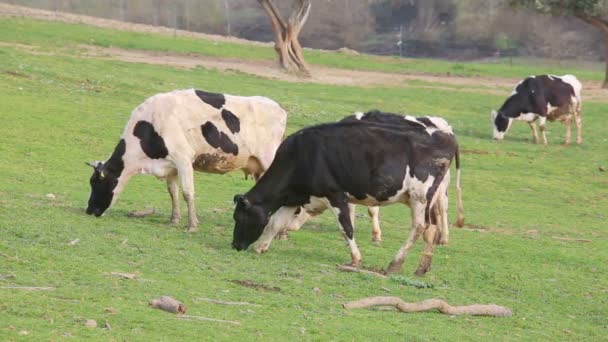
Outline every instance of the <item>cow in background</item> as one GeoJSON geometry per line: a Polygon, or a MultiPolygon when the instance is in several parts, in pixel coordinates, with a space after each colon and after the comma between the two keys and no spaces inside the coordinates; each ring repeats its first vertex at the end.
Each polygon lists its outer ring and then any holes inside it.
{"type": "Polygon", "coordinates": [[[193,171],[223,174],[230,171],[239,169],[257,179],[271,164],[285,131],[287,115],[282,107],[270,99],[258,96],[247,97],[210,93],[200,90],[188,89],[154,95],[134,109],[116,148],[107,161],[88,163],[95,169],[90,179],[91,191],[86,212],[99,217],[114,203],[130,178],[136,174],[150,174],[166,181],[172,204],[171,223],[178,223],[180,219],[178,179],[188,208],[188,232],[197,231],[199,222],[195,212],[193,171]]]}
{"type": "Polygon", "coordinates": [[[520,120],[528,122],[532,130],[535,144],[539,142],[536,124],[538,120],[544,145],[548,145],[545,130],[545,121],[563,121],[566,127],[566,133],[564,144],[569,144],[571,136],[571,122],[573,118],[577,129],[576,144],[582,143],[582,127],[581,110],[582,102],[581,95],[582,85],[574,75],[557,76],[547,75],[529,76],[517,84],[512,93],[499,110],[490,112],[493,130],[493,138],[501,141],[510,128],[514,120],[520,120]]]}

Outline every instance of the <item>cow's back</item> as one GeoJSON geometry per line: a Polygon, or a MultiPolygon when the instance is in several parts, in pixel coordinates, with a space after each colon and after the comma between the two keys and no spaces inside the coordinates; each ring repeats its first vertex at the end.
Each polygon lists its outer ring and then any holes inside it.
{"type": "Polygon", "coordinates": [[[344,189],[363,204],[376,204],[363,202],[369,194],[380,202],[396,200],[392,198],[404,187],[405,174],[406,170],[420,181],[426,182],[431,174],[443,173],[453,158],[457,147],[454,136],[438,131],[430,134],[422,127],[415,129],[406,129],[402,126],[392,128],[384,124],[375,124],[356,122],[343,122],[316,126],[302,130],[289,137],[280,148],[275,162],[279,164],[289,160],[282,169],[291,174],[292,187],[314,195],[331,188],[344,189]]]}
{"type": "Polygon", "coordinates": [[[222,173],[246,167],[252,156],[260,161],[261,167],[268,167],[284,133],[286,120],[286,113],[277,103],[267,98],[258,96],[248,97],[210,93],[192,89],[187,89],[154,95],[146,100],[134,110],[123,134],[124,138],[142,146],[142,152],[146,153],[141,138],[131,134],[138,125],[147,127],[146,134],[161,138],[168,152],[166,158],[170,160],[189,160],[199,171],[222,173]]]}

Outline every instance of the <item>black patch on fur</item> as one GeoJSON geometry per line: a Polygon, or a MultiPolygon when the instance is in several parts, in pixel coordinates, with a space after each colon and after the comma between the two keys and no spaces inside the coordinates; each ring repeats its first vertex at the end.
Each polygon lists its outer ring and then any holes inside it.
{"type": "Polygon", "coordinates": [[[204,102],[217,109],[220,110],[225,103],[225,98],[223,94],[211,93],[199,90],[195,90],[196,95],[204,102]]]}
{"type": "Polygon", "coordinates": [[[146,121],[138,121],[134,128],[133,134],[140,139],[140,144],[142,149],[147,156],[152,159],[161,159],[167,157],[168,151],[166,147],[163,139],[155,130],[153,126],[150,122],[146,121]]]}
{"type": "Polygon", "coordinates": [[[217,128],[212,122],[209,121],[201,126],[202,134],[207,142],[214,148],[220,148],[223,152],[232,154],[236,156],[238,153],[238,146],[233,142],[230,139],[227,135],[222,132],[220,132],[217,128]]]}
{"type": "Polygon", "coordinates": [[[498,113],[494,121],[495,125],[496,128],[498,132],[506,132],[509,122],[509,118],[508,118],[501,113],[498,113]]]}
{"type": "Polygon", "coordinates": [[[118,178],[121,174],[124,168],[124,162],[122,158],[126,151],[126,144],[124,139],[121,139],[117,145],[114,151],[108,160],[105,164],[105,168],[114,175],[118,178]]]}
{"type": "Polygon", "coordinates": [[[118,179],[121,175],[124,168],[124,162],[122,158],[126,150],[126,142],[121,138],[115,149],[108,161],[104,163],[100,163],[94,170],[93,174],[90,179],[91,192],[86,211],[87,214],[93,214],[99,216],[104,213],[111,204],[114,194],[113,192],[118,183],[118,179]]]}
{"type": "Polygon", "coordinates": [[[426,126],[428,127],[432,127],[437,128],[435,124],[427,117],[417,117],[416,119],[417,121],[422,123],[426,126]]]}
{"type": "Polygon", "coordinates": [[[230,111],[226,109],[222,109],[221,114],[224,121],[226,125],[233,134],[236,133],[240,132],[240,122],[237,116],[235,115],[230,111]]]}

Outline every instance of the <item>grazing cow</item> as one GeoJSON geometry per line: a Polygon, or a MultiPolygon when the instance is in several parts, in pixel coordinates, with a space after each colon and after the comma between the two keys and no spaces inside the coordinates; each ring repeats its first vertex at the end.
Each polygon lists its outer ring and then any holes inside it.
{"type": "MultiPolygon", "coordinates": [[[[429,118],[423,117],[415,117],[408,115],[403,115],[388,113],[384,113],[376,110],[365,113],[358,112],[344,118],[340,122],[350,122],[360,120],[364,122],[393,125],[405,125],[406,128],[413,124],[417,126],[422,125],[432,129],[443,129],[445,133],[453,134],[450,125],[436,126],[429,118]]],[[[440,187],[441,191],[436,206],[433,207],[431,219],[431,224],[439,224],[439,231],[435,238],[436,243],[444,245],[448,243],[449,237],[449,225],[447,217],[448,203],[447,189],[450,179],[449,169],[440,187]]],[[[368,214],[372,220],[372,242],[378,242],[383,241],[379,221],[379,206],[372,206],[367,209],[368,214]]],[[[289,226],[279,233],[281,237],[286,236],[288,231],[297,230],[307,221],[310,216],[306,211],[296,210],[296,217],[289,226]]],[[[355,223],[355,204],[350,204],[351,223],[354,229],[355,223]]],[[[463,226],[463,222],[457,222],[459,226],[463,226]]]]}
{"type": "Polygon", "coordinates": [[[581,95],[582,85],[575,76],[571,75],[558,76],[546,75],[528,77],[516,85],[511,96],[507,99],[499,110],[491,112],[491,117],[494,139],[502,140],[505,134],[510,128],[514,120],[520,120],[528,122],[532,130],[535,144],[539,142],[536,124],[538,119],[544,145],[548,145],[545,131],[545,121],[563,121],[566,127],[566,134],[564,144],[570,144],[571,128],[571,122],[573,117],[577,130],[576,144],[582,143],[581,95]]]}
{"type": "Polygon", "coordinates": [[[100,216],[114,203],[131,176],[139,173],[150,174],[167,181],[168,190],[172,200],[171,223],[178,223],[180,219],[178,177],[188,206],[188,232],[197,231],[199,222],[195,212],[193,171],[224,174],[229,171],[240,169],[257,180],[270,165],[284,134],[287,114],[282,107],[270,99],[261,96],[247,97],[210,93],[199,90],[188,89],[154,95],[134,109],[118,144],[107,162],[89,163],[95,168],[90,181],[92,191],[88,202],[87,213],[100,216]]]}
{"type": "MultiPolygon", "coordinates": [[[[289,137],[282,143],[271,166],[250,191],[243,195],[235,196],[236,207],[234,213],[235,226],[232,246],[238,250],[245,250],[253,243],[256,252],[265,252],[269,247],[273,237],[284,227],[289,226],[297,210],[301,207],[313,216],[329,208],[334,213],[345,238],[351,249],[352,265],[360,265],[361,255],[355,242],[349,203],[370,206],[386,205],[399,202],[409,205],[412,213],[412,227],[409,237],[388,267],[387,272],[399,272],[409,250],[420,234],[425,233],[425,250],[416,274],[424,274],[430,267],[434,245],[435,226],[430,224],[433,206],[445,191],[441,188],[452,161],[456,159],[458,200],[461,200],[459,183],[460,175],[458,145],[447,122],[440,118],[426,117],[421,120],[400,116],[405,124],[395,125],[356,120],[318,125],[300,130],[289,137]]],[[[463,222],[463,213],[459,209],[458,221],[463,222]]]]}

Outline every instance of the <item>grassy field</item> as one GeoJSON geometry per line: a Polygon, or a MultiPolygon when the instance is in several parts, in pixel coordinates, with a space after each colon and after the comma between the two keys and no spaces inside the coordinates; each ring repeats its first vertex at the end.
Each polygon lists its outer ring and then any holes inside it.
{"type": "MultiPolygon", "coordinates": [[[[140,340],[290,340],[540,340],[605,340],[608,335],[608,233],[605,226],[608,204],[608,173],[597,170],[601,166],[608,167],[604,118],[608,105],[588,102],[583,106],[584,145],[562,147],[563,125],[548,125],[550,146],[532,145],[528,125],[517,124],[505,142],[490,141],[489,112],[505,98],[456,89],[429,89],[413,81],[405,88],[363,88],[279,82],[238,73],[222,73],[201,68],[193,70],[83,58],[74,47],[81,43],[248,58],[273,58],[270,49],[226,45],[20,19],[0,19],[0,42],[44,46],[45,53],[33,53],[5,44],[0,46],[0,264],[0,276],[0,340],[60,340],[65,339],[140,340]],[[422,279],[413,276],[421,250],[421,243],[414,248],[401,275],[387,279],[336,271],[336,264],[350,261],[349,253],[330,214],[316,218],[285,241],[276,241],[267,254],[238,253],[229,248],[232,235],[232,197],[249,189],[253,183],[237,172],[223,175],[196,174],[197,204],[202,232],[191,235],[182,232],[186,222],[177,227],[168,225],[171,204],[163,182],[144,176],[134,177],[117,203],[104,217],[97,219],[84,214],[91,170],[83,162],[104,159],[111,153],[133,108],[147,97],[159,92],[188,87],[245,95],[264,95],[279,101],[289,112],[288,132],[311,124],[335,120],[357,110],[376,109],[443,116],[453,125],[463,150],[463,187],[467,222],[488,232],[452,229],[450,245],[436,249],[432,271],[422,279]],[[433,312],[408,314],[377,310],[342,310],[342,302],[374,295],[394,295],[410,302],[439,297],[455,305],[494,303],[512,308],[514,314],[511,318],[451,317],[433,312]],[[177,320],[173,315],[148,308],[147,301],[168,294],[186,303],[188,314],[237,321],[241,324],[177,320]],[[259,306],[225,306],[207,303],[198,298],[252,302],[259,306]],[[152,206],[158,209],[155,215],[139,219],[127,218],[127,212],[152,206]],[[7,288],[11,286],[47,286],[53,290],[33,292],[7,288]],[[110,329],[84,327],[87,318],[111,325],[110,329]],[[109,276],[109,272],[137,273],[140,278],[131,280],[109,276]],[[407,285],[408,280],[421,280],[433,287],[421,289],[407,285]],[[590,243],[561,241],[553,237],[590,239],[590,243]],[[259,287],[242,286],[238,281],[250,281],[259,287]]],[[[369,219],[359,218],[357,237],[366,267],[385,267],[409,232],[409,209],[395,205],[380,211],[385,242],[380,246],[372,245],[369,219]]],[[[416,60],[382,64],[372,58],[310,52],[309,59],[315,64],[364,69],[439,72],[458,64],[416,60]]],[[[504,65],[466,64],[483,75],[518,77],[542,71],[526,66],[509,69],[504,65]]],[[[588,70],[572,71],[591,81],[602,77],[588,70]]],[[[452,197],[451,218],[455,217],[452,197]]]]}

